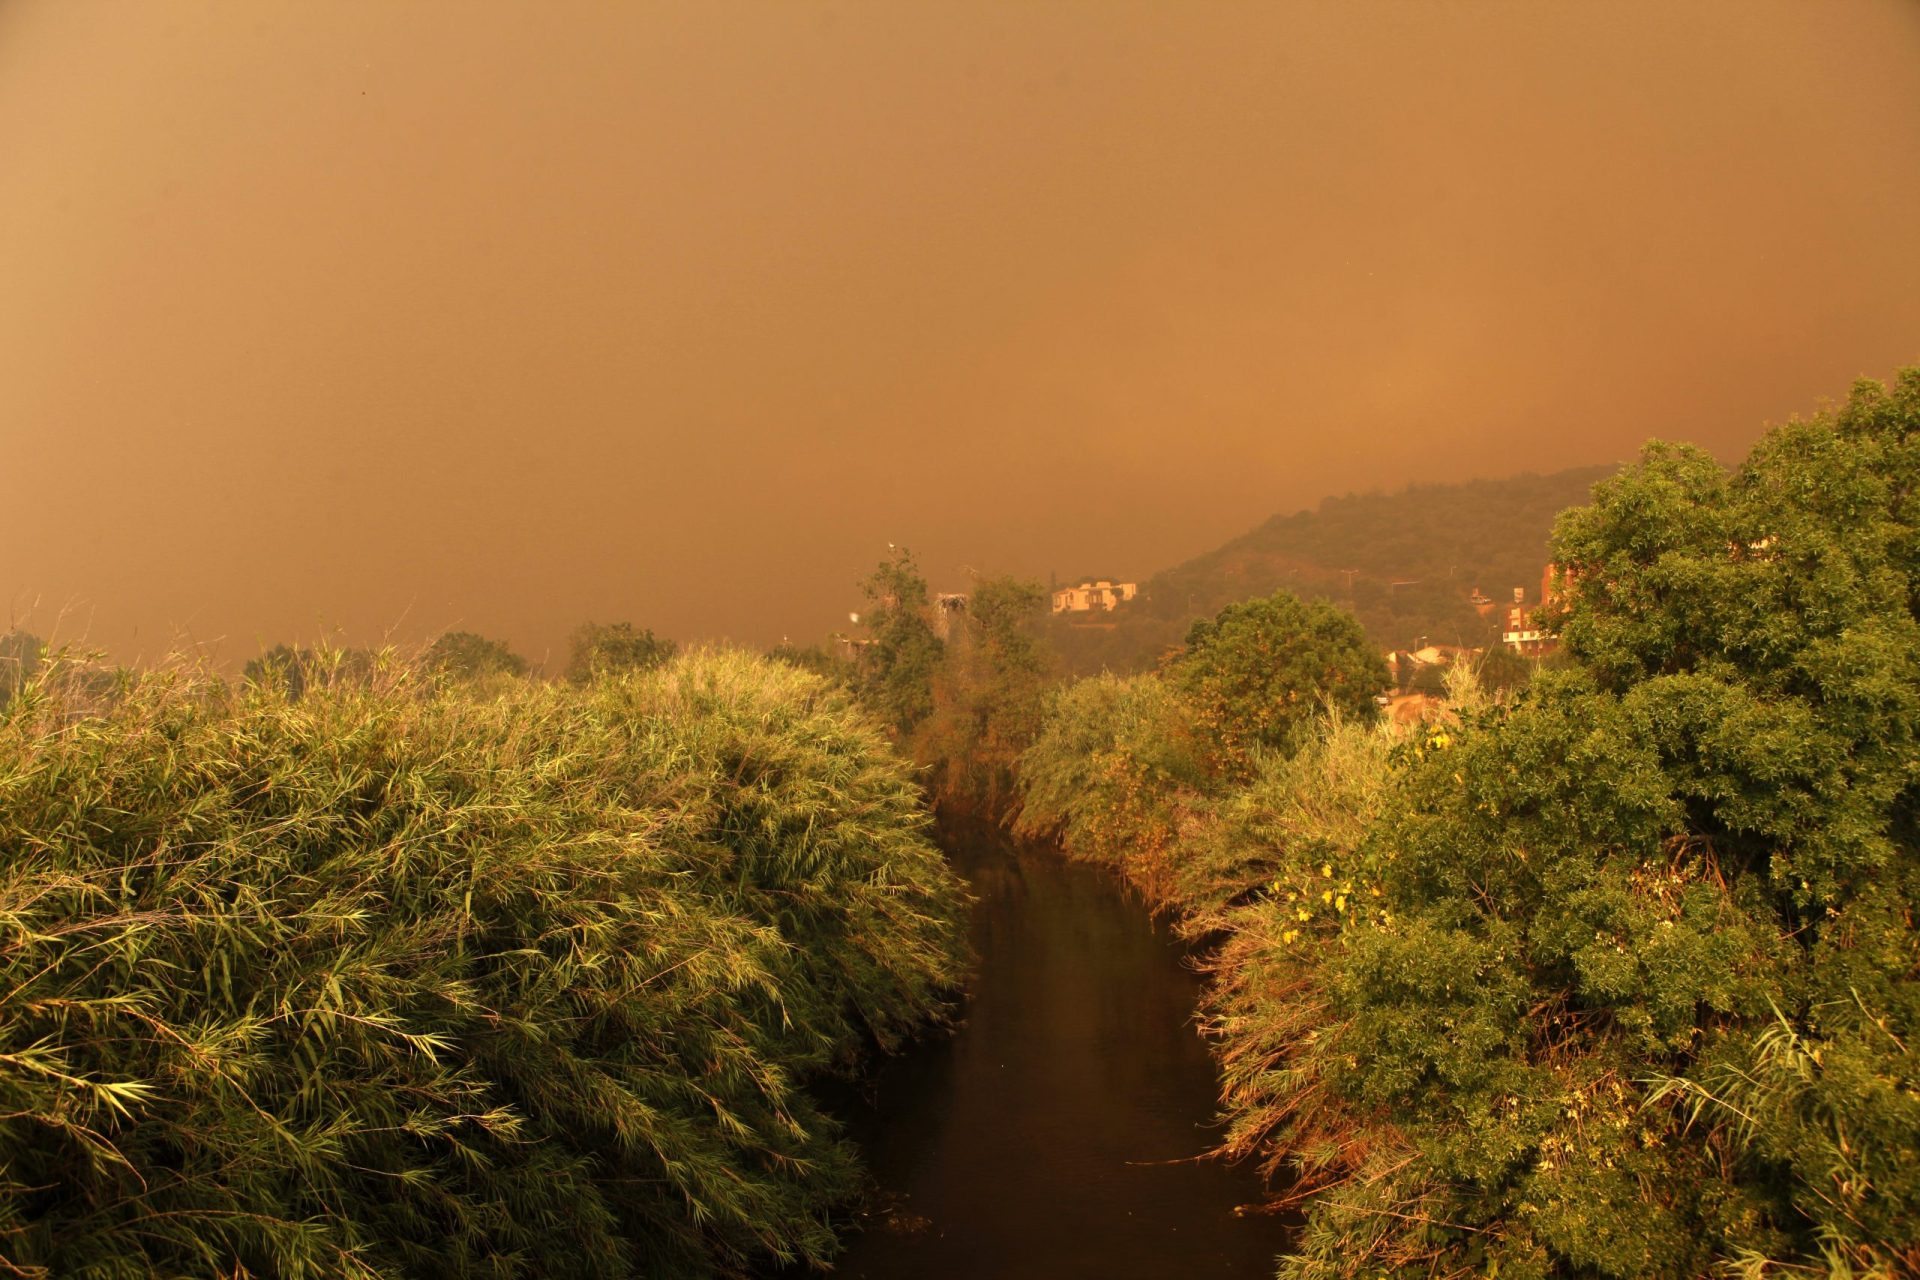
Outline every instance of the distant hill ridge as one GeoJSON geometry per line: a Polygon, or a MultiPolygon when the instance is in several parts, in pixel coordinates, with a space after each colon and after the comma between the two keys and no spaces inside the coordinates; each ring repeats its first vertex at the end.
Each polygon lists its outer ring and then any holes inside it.
{"type": "Polygon", "coordinates": [[[1097,620],[1112,626],[1090,627],[1057,622],[1054,637],[1073,671],[1136,670],[1151,665],[1166,647],[1178,643],[1189,621],[1232,602],[1266,595],[1283,586],[1307,598],[1323,598],[1350,607],[1381,648],[1409,647],[1423,637],[1435,643],[1478,645],[1496,637],[1502,609],[1517,585],[1536,603],[1552,524],[1561,510],[1586,503],[1592,485],[1617,469],[1611,465],[1448,484],[1417,484],[1401,490],[1331,497],[1311,509],[1274,517],[1247,534],[1151,577],[1134,602],[1097,620]],[[1476,586],[1497,604],[1484,618],[1468,600],[1476,586]]]}

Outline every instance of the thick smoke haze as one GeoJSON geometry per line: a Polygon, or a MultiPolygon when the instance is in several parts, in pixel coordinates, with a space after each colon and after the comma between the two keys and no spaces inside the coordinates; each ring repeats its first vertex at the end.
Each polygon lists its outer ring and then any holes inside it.
{"type": "Polygon", "coordinates": [[[1920,5],[1910,0],[1543,3],[995,4],[142,3],[17,0],[0,7],[0,581],[14,618],[136,658],[190,638],[237,662],[279,639],[416,640],[451,625],[503,636],[540,658],[583,619],[628,619],[682,639],[813,640],[858,604],[852,585],[894,541],[912,546],[937,587],[981,571],[1142,576],[1330,493],[1627,458],[1647,436],[1691,439],[1732,457],[1774,423],[1920,358],[1920,5]]]}

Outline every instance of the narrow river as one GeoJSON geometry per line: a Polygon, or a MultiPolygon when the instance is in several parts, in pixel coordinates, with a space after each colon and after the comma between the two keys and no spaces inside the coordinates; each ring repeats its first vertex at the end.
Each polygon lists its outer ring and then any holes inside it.
{"type": "Polygon", "coordinates": [[[1215,1076],[1191,1021],[1199,984],[1180,945],[1110,878],[1049,851],[1018,847],[988,829],[958,829],[943,837],[954,864],[980,898],[971,927],[980,967],[961,1031],[883,1064],[850,1122],[882,1191],[837,1267],[837,1274],[862,1280],[1053,1277],[1268,1277],[1288,1241],[1288,1225],[1262,1214],[1236,1215],[1235,1206],[1260,1200],[1255,1173],[1194,1159],[1214,1144],[1215,1076]]]}

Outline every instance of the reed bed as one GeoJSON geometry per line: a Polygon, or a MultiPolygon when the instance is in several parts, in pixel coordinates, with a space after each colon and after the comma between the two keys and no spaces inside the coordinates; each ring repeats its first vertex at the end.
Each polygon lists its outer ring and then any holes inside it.
{"type": "Polygon", "coordinates": [[[606,1277],[733,1274],[774,1261],[826,1262],[836,1247],[827,1214],[859,1184],[855,1156],[808,1093],[808,1082],[939,1018],[964,969],[963,890],[928,837],[928,817],[909,772],[850,699],[804,671],[735,653],[698,653],[645,673],[564,688],[515,679],[464,687],[386,659],[352,679],[309,681],[303,697],[176,668],[108,685],[53,664],[0,712],[0,1273],[38,1277],[606,1277]]]}

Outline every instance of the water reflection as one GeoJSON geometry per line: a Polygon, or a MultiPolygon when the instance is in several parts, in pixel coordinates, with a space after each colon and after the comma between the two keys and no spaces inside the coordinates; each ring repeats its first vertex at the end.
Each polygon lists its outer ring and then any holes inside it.
{"type": "Polygon", "coordinates": [[[1287,1244],[1288,1227],[1264,1215],[1237,1216],[1234,1207],[1260,1198],[1254,1173],[1192,1159],[1214,1143],[1215,1074],[1190,1021],[1199,984],[1180,947],[1108,878],[1047,851],[1019,849],[989,830],[959,830],[945,840],[956,865],[980,898],[971,929],[981,964],[965,1025],[953,1039],[924,1046],[885,1065],[868,1087],[868,1104],[848,1117],[882,1191],[841,1261],[839,1274],[864,1280],[938,1280],[943,1277],[1265,1277],[1287,1244]]]}

